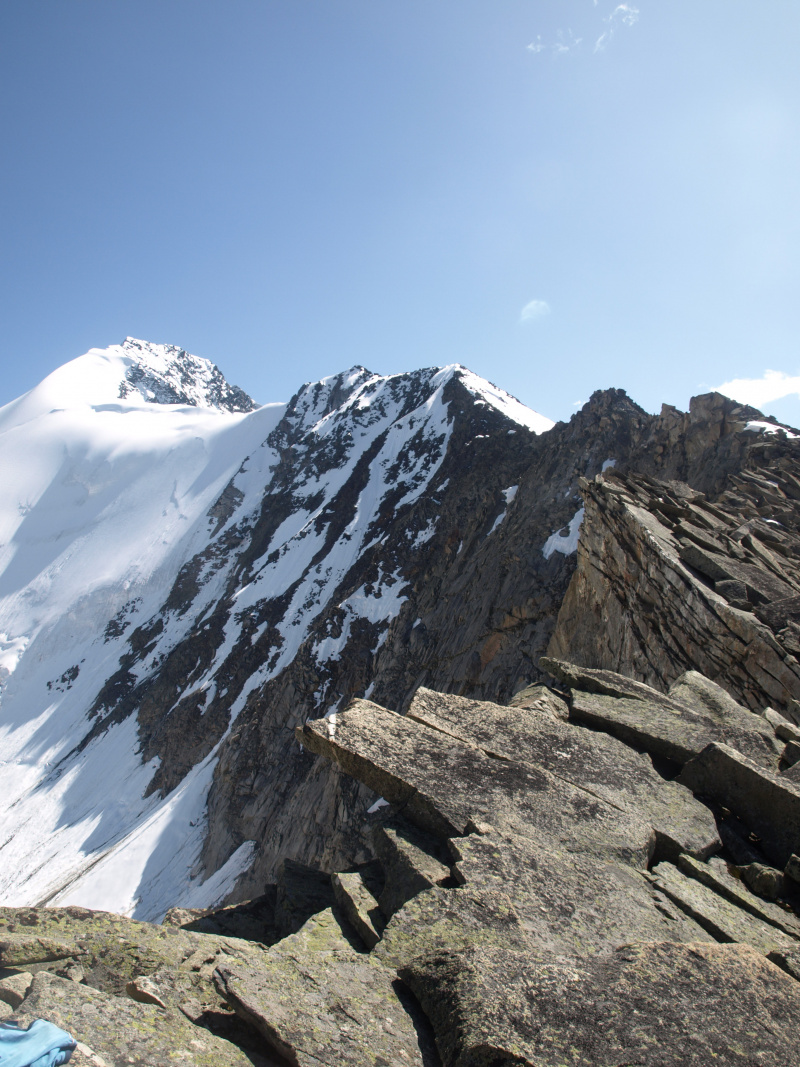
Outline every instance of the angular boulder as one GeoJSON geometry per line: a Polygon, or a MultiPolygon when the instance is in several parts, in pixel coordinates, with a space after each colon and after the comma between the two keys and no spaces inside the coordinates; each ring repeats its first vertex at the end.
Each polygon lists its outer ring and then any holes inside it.
{"type": "Polygon", "coordinates": [[[677,858],[681,851],[703,859],[721,847],[714,819],[708,808],[695,800],[688,789],[663,779],[655,770],[650,759],[611,736],[587,730],[532,708],[501,706],[419,688],[409,708],[408,717],[438,731],[474,745],[492,757],[521,762],[545,770],[583,789],[590,790],[609,804],[636,814],[650,823],[656,834],[659,858],[677,858]]]}
{"type": "Polygon", "coordinates": [[[765,955],[776,949],[793,944],[795,940],[787,932],[763,921],[752,913],[741,908],[728,897],[719,894],[707,884],[686,876],[670,863],[664,862],[655,866],[650,876],[657,887],[718,941],[748,944],[765,955]]]}
{"type": "Polygon", "coordinates": [[[134,1064],[149,1067],[174,1067],[179,1064],[189,1067],[248,1067],[260,1063],[261,1067],[269,1067],[276,1061],[255,1052],[248,1056],[238,1047],[191,1023],[182,1013],[136,1002],[126,997],[114,996],[42,971],[35,975],[28,994],[16,1012],[16,1018],[27,1025],[34,1018],[44,1018],[67,1031],[111,1067],[134,1064]]]}
{"type": "Polygon", "coordinates": [[[689,697],[691,703],[661,694],[650,687],[605,670],[582,668],[543,656],[540,665],[570,688],[570,719],[610,733],[626,743],[681,765],[700,753],[709,743],[716,742],[728,744],[765,767],[776,770],[782,749],[769,723],[740,706],[723,690],[695,672],[684,674],[675,692],[689,697]],[[707,703],[700,699],[700,692],[710,697],[707,703]],[[698,686],[695,676],[704,683],[698,686]]]}
{"type": "Polygon", "coordinates": [[[800,851],[800,786],[781,775],[769,771],[727,745],[710,743],[698,756],[685,765],[678,780],[696,793],[710,798],[728,808],[759,836],[764,854],[783,869],[793,853],[800,851]]]}
{"type": "Polygon", "coordinates": [[[482,820],[524,836],[553,841],[576,852],[595,852],[606,856],[615,855],[639,868],[645,866],[655,844],[654,831],[637,816],[611,806],[587,789],[579,788],[547,771],[511,760],[491,758],[479,749],[364,700],[355,700],[335,718],[308,722],[295,732],[302,745],[337,762],[341,767],[395,805],[416,824],[440,837],[462,836],[475,820],[482,820]]]}
{"type": "Polygon", "coordinates": [[[220,994],[250,1026],[259,1032],[272,1049],[297,1067],[318,1067],[322,1064],[336,1064],[342,1067],[376,1067],[377,1063],[400,1067],[427,1067],[431,1060],[425,1020],[400,985],[393,969],[385,968],[376,957],[357,951],[333,911],[328,909],[311,918],[300,930],[272,947],[256,967],[242,962],[218,968],[215,977],[220,994]]]}
{"type": "Polygon", "coordinates": [[[433,1023],[444,1067],[519,1067],[594,1067],[615,1065],[705,1067],[712,1063],[733,1067],[770,1063],[771,1067],[794,1067],[800,1059],[800,1038],[796,1023],[800,1006],[800,985],[747,945],[633,943],[604,956],[563,958],[484,952],[431,954],[400,969],[401,978],[410,986],[433,1023]]]}
{"type": "Polygon", "coordinates": [[[472,892],[489,891],[506,895],[532,944],[557,955],[603,954],[631,940],[702,941],[711,936],[678,908],[671,906],[640,872],[620,862],[541,843],[533,847],[531,841],[487,828],[483,832],[452,840],[455,879],[472,892]]]}

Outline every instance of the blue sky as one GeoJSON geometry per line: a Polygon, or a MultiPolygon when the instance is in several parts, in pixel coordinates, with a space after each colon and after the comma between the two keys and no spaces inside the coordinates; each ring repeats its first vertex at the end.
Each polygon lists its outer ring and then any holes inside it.
{"type": "Polygon", "coordinates": [[[228,378],[263,402],[287,398],[300,384],[359,362],[382,373],[460,361],[552,418],[566,419],[594,389],[618,385],[651,411],[721,384],[795,424],[800,423],[800,9],[796,0],[645,0],[621,5],[600,0],[102,0],[8,0],[0,6],[0,191],[0,403],[6,403],[69,358],[132,336],[178,345],[218,363],[228,378]]]}

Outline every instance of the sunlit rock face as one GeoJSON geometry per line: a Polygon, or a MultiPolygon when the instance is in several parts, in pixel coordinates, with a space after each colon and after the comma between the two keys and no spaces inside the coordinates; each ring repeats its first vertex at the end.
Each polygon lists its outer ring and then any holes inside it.
{"type": "MultiPolygon", "coordinates": [[[[259,894],[285,858],[338,870],[367,857],[362,815],[376,798],[367,788],[297,745],[293,728],[343,709],[354,696],[403,712],[419,687],[504,703],[542,677],[539,660],[551,641],[581,643],[583,660],[608,656],[617,635],[571,631],[562,607],[589,521],[598,530],[590,482],[603,472],[689,482],[714,500],[763,445],[793,450],[793,438],[722,397],[699,398],[688,415],[670,409],[651,417],[616,389],[597,394],[568,424],[554,424],[462,367],[434,368],[386,377],[359,367],[302,387],[288,403],[257,405],[209,363],[175,348],[131,340],[78,358],[0,412],[4,477],[0,486],[0,668],[3,688],[0,709],[0,901],[10,905],[75,903],[153,919],[172,906],[198,907],[259,894]]],[[[643,675],[632,651],[614,659],[615,669],[643,675]]]]}

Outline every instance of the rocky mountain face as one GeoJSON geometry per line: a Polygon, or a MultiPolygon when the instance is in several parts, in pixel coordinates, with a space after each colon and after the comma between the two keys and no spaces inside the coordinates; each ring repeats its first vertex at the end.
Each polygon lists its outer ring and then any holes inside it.
{"type": "Polygon", "coordinates": [[[48,384],[0,412],[5,448],[38,448],[41,490],[6,520],[1,775],[9,798],[0,827],[0,1000],[23,1019],[44,1016],[78,1035],[77,1064],[212,1063],[526,1065],[797,1063],[800,958],[800,435],[714,393],[651,417],[616,389],[598,393],[566,424],[553,425],[460,366],[381,378],[360,367],[302,388],[288,404],[250,410],[180,350],[146,346],[140,361],[127,345],[88,355],[61,378],[78,396],[86,367],[104,378],[67,437],[48,384]],[[158,452],[121,451],[120,425],[153,429],[156,410],[173,465],[158,452]],[[101,536],[124,529],[132,582],[101,559],[101,536]],[[78,903],[160,920],[161,926],[87,910],[78,903]]]}
{"type": "Polygon", "coordinates": [[[175,346],[156,345],[128,337],[121,347],[127,362],[124,380],[120,382],[118,397],[123,400],[137,395],[148,404],[204,406],[232,413],[253,411],[259,405],[240,388],[229,384],[218,367],[175,346]]]}
{"type": "MultiPolygon", "coordinates": [[[[152,552],[154,515],[150,514],[130,552],[138,578],[71,592],[58,619],[31,638],[7,628],[9,649],[25,649],[2,694],[8,739],[18,746],[5,768],[16,803],[4,816],[5,899],[20,903],[90,903],[153,918],[175,903],[200,904],[259,895],[286,859],[334,870],[368,859],[372,848],[361,827],[374,793],[297,745],[293,729],[364,696],[403,713],[419,687],[502,703],[543,678],[538,659],[546,652],[592,666],[607,666],[661,687],[692,667],[720,679],[731,666],[731,691],[748,707],[771,702],[785,711],[795,692],[791,614],[774,630],[762,610],[792,590],[791,524],[771,512],[753,526],[754,493],[779,454],[790,478],[796,439],[752,410],[715,395],[694,399],[689,414],[667,409],[651,417],[616,389],[597,394],[566,424],[553,425],[461,367],[382,377],[359,367],[301,389],[289,404],[257,409],[220,381],[215,367],[180,350],[128,340],[113,357],[99,352],[123,420],[139,417],[213,419],[214,479],[199,465],[182,492],[164,474],[164,490],[164,534],[172,548],[158,570],[137,561],[140,544],[152,552]],[[685,555],[693,549],[741,556],[741,565],[773,574],[773,590],[725,602],[722,584],[685,555]],[[47,719],[49,734],[33,746],[22,724],[34,713],[47,719]],[[102,780],[109,766],[120,768],[116,803],[102,799],[102,780]],[[702,616],[690,643],[692,596],[720,622],[702,616]],[[29,860],[31,833],[49,862],[29,860]],[[724,544],[700,537],[725,523],[724,544]],[[52,814],[43,819],[41,796],[52,798],[52,814]],[[76,636],[73,621],[91,614],[76,636]]],[[[81,481],[94,500],[96,472],[61,471],[65,482],[81,481]]],[[[98,396],[93,411],[107,420],[111,405],[98,396]]],[[[138,508],[125,510],[127,526],[135,525],[138,508]]]]}

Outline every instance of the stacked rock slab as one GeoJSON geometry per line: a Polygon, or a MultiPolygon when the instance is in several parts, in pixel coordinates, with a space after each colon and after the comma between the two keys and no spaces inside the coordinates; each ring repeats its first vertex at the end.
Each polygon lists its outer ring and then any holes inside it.
{"type": "Polygon", "coordinates": [[[62,909],[34,908],[0,908],[0,942],[4,951],[0,966],[0,1003],[8,1003],[16,1017],[26,1025],[34,1018],[45,1017],[74,1035],[81,1045],[71,1061],[75,1065],[171,1067],[174,1063],[247,1067],[248,1063],[269,1067],[277,1063],[269,1048],[260,1043],[215,991],[212,974],[220,963],[261,957],[263,945],[240,938],[198,933],[171,924],[155,925],[108,913],[71,907],[62,909]]]}
{"type": "Polygon", "coordinates": [[[614,807],[645,817],[656,832],[656,849],[659,857],[676,856],[681,852],[704,859],[719,849],[719,842],[714,819],[706,807],[693,799],[686,790],[661,778],[647,756],[608,735],[588,732],[576,725],[529,708],[508,708],[455,696],[443,700],[440,694],[422,688],[416,693],[408,713],[409,718],[479,747],[489,755],[499,759],[520,761],[544,769],[601,798],[614,807]]]}
{"type": "Polygon", "coordinates": [[[575,571],[562,604],[547,655],[587,666],[608,668],[665,688],[690,668],[714,679],[723,679],[736,700],[759,713],[769,703],[791,718],[794,701],[800,699],[800,526],[795,455],[791,455],[771,457],[769,468],[741,471],[728,477],[729,488],[712,500],[683,483],[659,481],[645,474],[610,470],[590,481],[581,480],[585,509],[575,571]]]}
{"type": "Polygon", "coordinates": [[[364,701],[355,701],[334,719],[307,723],[297,736],[311,751],[327,756],[385,798],[402,817],[450,846],[452,885],[429,883],[392,915],[371,954],[397,973],[418,999],[433,1025],[443,1064],[493,1064],[706,1063],[797,1062],[800,1046],[792,1018],[800,990],[790,977],[800,943],[800,923],[785,900],[775,905],[756,897],[736,875],[737,866],[712,854],[722,850],[714,815],[731,820],[747,812],[713,810],[680,781],[668,780],[725,737],[738,744],[764,774],[775,778],[780,754],[772,726],[697,674],[679,679],[671,696],[607,671],[587,671],[551,661],[543,666],[570,687],[561,696],[512,709],[420,689],[404,718],[364,701]],[[586,729],[585,697],[602,697],[608,706],[586,729]],[[639,734],[630,733],[632,704],[637,704],[639,734]],[[640,737],[648,740],[661,772],[657,771],[640,737]],[[664,759],[670,728],[677,739],[664,759]]]}
{"type": "Polygon", "coordinates": [[[76,1067],[191,1064],[375,1067],[562,1067],[770,1064],[793,1067],[799,1062],[800,886],[795,880],[798,787],[781,773],[777,730],[785,720],[754,715],[711,681],[693,673],[677,680],[668,694],[620,675],[550,660],[542,664],[563,686],[560,694],[540,686],[509,707],[419,689],[405,717],[364,700],[296,731],[300,742],[385,798],[369,818],[376,861],[329,877],[299,864],[285,865],[280,883],[256,902],[216,914],[170,913],[161,927],[79,909],[0,909],[0,951],[9,966],[0,973],[0,1002],[24,1020],[43,1015],[74,1033],[81,1042],[76,1067]],[[777,900],[757,896],[743,874],[753,868],[776,875],[777,900]],[[755,775],[765,799],[751,804],[746,783],[755,775]],[[789,852],[785,873],[770,866],[789,852]]]}

